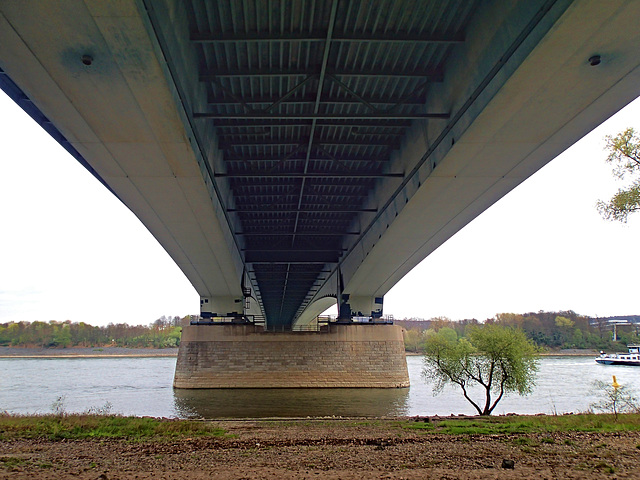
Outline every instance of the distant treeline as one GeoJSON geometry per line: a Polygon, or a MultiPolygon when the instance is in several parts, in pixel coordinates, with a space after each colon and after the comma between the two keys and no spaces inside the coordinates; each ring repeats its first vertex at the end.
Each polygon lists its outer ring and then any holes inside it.
{"type": "MultiPolygon", "coordinates": [[[[602,317],[593,319],[570,311],[525,313],[526,314],[502,313],[481,323],[492,323],[520,328],[540,347],[550,349],[584,349],[609,350],[624,350],[626,345],[632,343],[640,343],[640,323],[617,326],[618,342],[612,341],[612,327],[607,321],[612,318],[623,319],[633,322],[640,322],[640,316],[602,317]]],[[[425,336],[442,328],[452,329],[459,337],[465,336],[467,327],[480,323],[477,319],[453,321],[444,316],[427,320],[415,319],[394,320],[394,323],[406,329],[405,338],[405,347],[408,352],[423,352],[425,336]]]]}
{"type": "MultiPolygon", "coordinates": [[[[59,321],[12,322],[0,324],[0,346],[16,346],[49,348],[112,346],[146,348],[157,348],[178,347],[180,340],[182,318],[162,316],[149,325],[109,324],[105,326],[93,326],[83,322],[59,321]]],[[[524,314],[502,313],[481,323],[492,323],[521,328],[538,346],[550,349],[568,349],[623,350],[628,343],[640,343],[640,316],[614,317],[628,320],[634,324],[617,327],[618,342],[612,342],[612,327],[607,323],[611,316],[593,319],[570,311],[528,313],[524,314]]],[[[430,319],[396,319],[394,323],[405,328],[405,347],[408,352],[423,352],[425,336],[444,328],[449,329],[459,337],[464,337],[468,326],[480,324],[476,319],[453,321],[443,316],[430,319]]]]}
{"type": "Polygon", "coordinates": [[[105,326],[93,326],[83,322],[57,321],[12,322],[0,324],[0,346],[13,346],[51,348],[114,346],[145,348],[160,348],[177,347],[180,341],[181,331],[181,318],[177,316],[171,317],[163,316],[149,325],[140,325],[134,326],[123,323],[115,324],[111,323],[105,326]]]}

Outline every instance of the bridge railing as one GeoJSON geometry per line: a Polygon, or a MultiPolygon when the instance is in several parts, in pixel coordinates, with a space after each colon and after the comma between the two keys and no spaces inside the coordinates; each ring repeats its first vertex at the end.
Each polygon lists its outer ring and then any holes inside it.
{"type": "Polygon", "coordinates": [[[260,315],[252,315],[230,314],[224,316],[216,315],[192,317],[190,324],[193,325],[211,325],[234,324],[250,324],[256,326],[260,326],[264,328],[265,324],[265,317],[260,315]]]}
{"type": "Polygon", "coordinates": [[[323,315],[315,317],[310,323],[303,325],[274,325],[268,326],[264,316],[260,315],[239,315],[230,314],[223,316],[218,315],[202,316],[191,316],[190,325],[252,325],[257,327],[261,327],[264,332],[280,333],[285,332],[315,332],[324,333],[329,332],[331,325],[356,325],[393,324],[393,316],[389,315],[380,318],[364,317],[354,317],[349,320],[341,320],[331,315],[323,315]]]}
{"type": "Polygon", "coordinates": [[[379,318],[365,317],[354,317],[349,320],[341,320],[332,315],[326,316],[318,316],[308,324],[304,325],[294,325],[291,329],[292,332],[319,332],[323,333],[329,331],[331,325],[354,325],[358,324],[365,325],[393,324],[393,316],[390,315],[379,318]]]}

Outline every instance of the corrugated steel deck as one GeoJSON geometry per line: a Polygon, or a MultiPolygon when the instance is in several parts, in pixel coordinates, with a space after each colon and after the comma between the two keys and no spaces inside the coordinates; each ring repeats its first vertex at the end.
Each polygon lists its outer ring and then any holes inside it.
{"type": "Polygon", "coordinates": [[[270,323],[288,324],[303,310],[330,265],[338,262],[350,237],[360,233],[355,221],[359,215],[376,212],[362,207],[377,181],[396,181],[405,173],[388,170],[389,157],[412,122],[449,117],[447,112],[427,112],[424,107],[426,94],[433,83],[442,81],[448,56],[456,44],[464,41],[465,28],[477,2],[464,0],[436,1],[348,1],[194,0],[187,3],[191,42],[200,62],[199,81],[207,87],[208,109],[193,113],[199,128],[212,121],[224,157],[224,172],[216,172],[217,181],[227,181],[233,196],[232,205],[224,205],[228,213],[236,216],[242,228],[235,232],[258,291],[259,300],[270,323]]]}

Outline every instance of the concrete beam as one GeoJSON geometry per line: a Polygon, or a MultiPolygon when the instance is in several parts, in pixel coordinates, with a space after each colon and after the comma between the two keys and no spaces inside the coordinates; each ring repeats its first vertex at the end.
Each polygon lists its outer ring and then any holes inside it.
{"type": "Polygon", "coordinates": [[[46,2],[31,0],[16,2],[1,0],[0,5],[0,66],[43,114],[53,121],[55,126],[118,196],[144,224],[176,262],[202,297],[241,297],[240,281],[243,269],[242,259],[217,196],[203,172],[207,171],[203,154],[196,143],[180,95],[163,58],[155,36],[151,35],[147,13],[142,3],[135,0],[112,2],[65,0],[46,2]],[[91,65],[83,64],[83,55],[91,56],[91,65]]]}
{"type": "MultiPolygon", "coordinates": [[[[487,208],[576,141],[640,94],[640,34],[633,19],[640,18],[640,3],[632,1],[599,2],[600,1],[556,2],[505,62],[504,53],[526,26],[526,19],[537,13],[532,1],[513,4],[511,10],[497,10],[499,2],[486,5],[469,32],[467,43],[455,52],[444,83],[429,94],[427,109],[450,105],[453,120],[446,126],[415,124],[390,168],[396,170],[403,166],[411,174],[394,193],[392,185],[382,183],[367,205],[381,208],[376,218],[362,216],[352,229],[364,232],[351,246],[340,266],[345,282],[344,292],[356,297],[382,296],[417,264],[487,208]],[[594,54],[602,55],[602,63],[594,68],[587,60],[594,54]],[[379,206],[378,199],[391,196],[392,201],[379,206]]],[[[335,278],[332,274],[325,285],[335,285],[335,278]]],[[[317,295],[326,293],[323,287],[317,295]]]]}

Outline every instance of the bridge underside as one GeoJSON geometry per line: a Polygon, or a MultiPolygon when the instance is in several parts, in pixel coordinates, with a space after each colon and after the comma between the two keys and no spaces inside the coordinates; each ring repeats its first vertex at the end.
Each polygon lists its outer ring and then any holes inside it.
{"type": "Polygon", "coordinates": [[[490,205],[640,93],[640,39],[636,23],[640,15],[640,2],[629,0],[533,0],[525,2],[464,0],[424,1],[404,0],[292,2],[215,0],[124,0],[110,3],[96,0],[0,0],[0,85],[139,217],[181,268],[201,296],[201,311],[205,316],[264,315],[270,328],[306,324],[329,303],[339,301],[342,317],[381,315],[383,295],[418,263],[490,205]]]}

